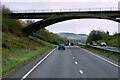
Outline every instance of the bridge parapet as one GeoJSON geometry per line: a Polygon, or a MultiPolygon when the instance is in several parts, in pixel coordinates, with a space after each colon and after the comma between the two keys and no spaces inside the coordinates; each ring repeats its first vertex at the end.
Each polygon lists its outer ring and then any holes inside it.
{"type": "Polygon", "coordinates": [[[19,10],[13,11],[13,13],[41,13],[50,12],[48,13],[52,12],[50,13],[55,12],[81,12],[86,11],[86,12],[99,11],[116,11],[120,10],[120,9],[117,8],[119,7],[113,7],[109,8],[85,8],[71,9],[48,9],[34,10],[21,10],[17,11],[19,10]]]}

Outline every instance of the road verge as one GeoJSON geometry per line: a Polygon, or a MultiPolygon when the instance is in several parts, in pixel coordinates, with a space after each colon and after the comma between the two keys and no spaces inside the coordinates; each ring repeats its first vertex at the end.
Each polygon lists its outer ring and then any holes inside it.
{"type": "Polygon", "coordinates": [[[80,47],[90,51],[98,54],[106,57],[116,61],[120,61],[120,57],[119,59],[120,55],[117,53],[116,53],[109,51],[97,48],[86,46],[80,46],[80,47]]]}
{"type": "Polygon", "coordinates": [[[38,54],[33,58],[28,61],[25,62],[13,69],[9,72],[4,75],[3,74],[3,79],[8,79],[12,78],[15,79],[19,79],[20,80],[20,78],[21,78],[32,68],[41,60],[51,51],[55,48],[50,48],[52,49],[48,48],[42,52],[38,54]]]}

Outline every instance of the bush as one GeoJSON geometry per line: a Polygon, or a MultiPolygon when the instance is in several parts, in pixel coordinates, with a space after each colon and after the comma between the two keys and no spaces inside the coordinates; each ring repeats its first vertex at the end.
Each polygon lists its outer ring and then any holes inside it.
{"type": "Polygon", "coordinates": [[[11,9],[4,7],[6,6],[2,6],[2,16],[3,14],[2,19],[2,31],[5,32],[10,32],[14,34],[16,34],[20,36],[22,36],[22,32],[21,31],[22,27],[24,27],[22,23],[24,23],[20,20],[16,19],[9,19],[7,15],[4,14],[12,13],[13,12],[9,10],[11,9]]]}
{"type": "Polygon", "coordinates": [[[37,37],[38,38],[51,43],[58,44],[60,40],[63,44],[64,42],[64,40],[56,35],[56,34],[51,33],[47,30],[45,28],[43,29],[42,29],[33,34],[33,36],[37,37]]]}

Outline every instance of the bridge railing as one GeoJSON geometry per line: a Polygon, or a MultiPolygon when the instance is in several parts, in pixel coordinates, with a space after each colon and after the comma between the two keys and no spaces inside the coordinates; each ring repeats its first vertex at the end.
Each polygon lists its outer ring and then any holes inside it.
{"type": "Polygon", "coordinates": [[[34,10],[17,10],[12,12],[15,13],[38,13],[51,12],[77,12],[90,11],[88,12],[93,11],[113,11],[120,10],[120,9],[116,8],[118,7],[113,7],[111,8],[85,8],[71,9],[48,9],[34,10]]]}

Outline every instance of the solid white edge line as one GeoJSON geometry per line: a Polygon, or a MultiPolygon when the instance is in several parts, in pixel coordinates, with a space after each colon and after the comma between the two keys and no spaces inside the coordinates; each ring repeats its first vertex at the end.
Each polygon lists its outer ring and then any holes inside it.
{"type": "Polygon", "coordinates": [[[117,67],[120,67],[120,66],[108,60],[97,55],[87,50],[83,49],[85,51],[101,59],[117,67]]]}
{"type": "Polygon", "coordinates": [[[35,69],[48,57],[53,51],[55,51],[56,48],[54,49],[50,52],[41,60],[28,72],[23,76],[21,80],[23,80],[35,69]]]}

